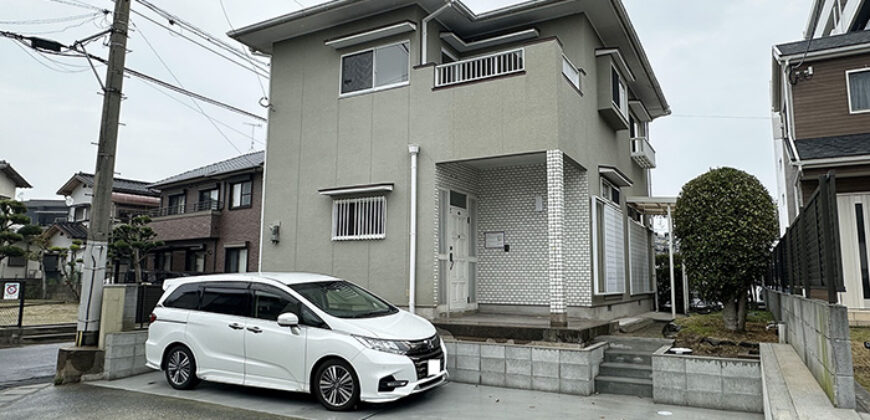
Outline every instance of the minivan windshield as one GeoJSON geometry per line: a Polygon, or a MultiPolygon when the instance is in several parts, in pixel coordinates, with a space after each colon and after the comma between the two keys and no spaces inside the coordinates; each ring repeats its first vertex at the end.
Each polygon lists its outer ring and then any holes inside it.
{"type": "Polygon", "coordinates": [[[289,286],[310,302],[330,315],[342,318],[367,318],[387,315],[397,313],[398,309],[367,291],[347,281],[331,281],[295,284],[289,286]]]}

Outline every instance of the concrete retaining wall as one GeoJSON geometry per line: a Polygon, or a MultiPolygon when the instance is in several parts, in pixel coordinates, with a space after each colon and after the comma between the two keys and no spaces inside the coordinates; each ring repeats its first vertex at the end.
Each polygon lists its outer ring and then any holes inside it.
{"type": "Polygon", "coordinates": [[[604,356],[607,343],[597,343],[581,349],[555,347],[469,342],[463,341],[445,340],[448,353],[447,367],[452,381],[471,384],[478,384],[520,389],[529,389],[578,395],[590,395],[594,393],[594,380],[604,356]]]}
{"type": "Polygon", "coordinates": [[[655,402],[661,403],[727,410],[735,410],[762,413],[763,409],[761,366],[758,360],[735,359],[665,354],[669,346],[665,346],[655,352],[652,358],[653,398],[655,402]]]}
{"type": "Polygon", "coordinates": [[[103,378],[111,380],[131,376],[150,371],[151,369],[145,366],[145,343],[148,334],[147,330],[143,330],[106,334],[104,345],[105,358],[103,366],[103,378]]]}
{"type": "Polygon", "coordinates": [[[768,289],[765,293],[769,308],[777,321],[786,324],[786,336],[788,342],[803,361],[835,406],[841,408],[855,408],[854,377],[849,328],[848,312],[845,306],[783,293],[768,289]]]}

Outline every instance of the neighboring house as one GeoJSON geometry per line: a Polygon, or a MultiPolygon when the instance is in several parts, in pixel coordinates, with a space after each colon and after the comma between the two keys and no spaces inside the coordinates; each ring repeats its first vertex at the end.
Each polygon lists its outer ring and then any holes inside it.
{"type": "MultiPolygon", "coordinates": [[[[127,221],[132,216],[151,209],[157,208],[160,204],[159,192],[147,188],[151,182],[114,178],[111,197],[112,203],[112,209],[111,213],[114,221],[118,222],[127,221]]],[[[82,222],[86,227],[89,221],[94,183],[94,175],[79,172],[71,177],[56,193],[66,197],[66,202],[69,206],[68,221],[75,222],[82,222]]]]}
{"type": "Polygon", "coordinates": [[[16,188],[33,188],[9,163],[4,160],[0,160],[0,199],[16,199],[16,188]]]}
{"type": "Polygon", "coordinates": [[[37,199],[23,201],[27,208],[27,215],[30,219],[31,223],[45,228],[52,225],[57,222],[68,220],[69,209],[64,200],[37,199]]]}
{"type": "Polygon", "coordinates": [[[865,30],[870,19],[869,2],[853,0],[845,3],[842,14],[831,2],[825,2],[818,19],[812,17],[806,33],[818,35],[801,41],[773,46],[772,91],[772,104],[778,185],[777,199],[780,212],[781,227],[785,229],[798,215],[818,185],[818,177],[835,170],[842,265],[846,293],[840,293],[840,302],[853,310],[870,307],[870,248],[867,243],[870,238],[870,31],[865,30]],[[830,21],[831,12],[845,20],[830,21]]]}
{"type": "MultiPolygon", "coordinates": [[[[9,163],[4,160],[0,160],[0,200],[9,199],[16,199],[16,193],[18,188],[33,188],[9,163]]],[[[4,258],[0,263],[0,278],[20,278],[27,277],[29,273],[29,263],[23,255],[22,257],[12,257],[4,258]]],[[[24,244],[15,244],[18,246],[24,246],[24,244]]]]}
{"type": "Polygon", "coordinates": [[[160,190],[161,207],[151,213],[153,217],[150,225],[157,234],[157,239],[165,242],[166,246],[155,251],[149,268],[157,272],[186,273],[242,272],[258,270],[262,181],[264,152],[255,152],[188,171],[149,185],[149,189],[160,190]]]}
{"type": "Polygon", "coordinates": [[[867,24],[870,17],[870,3],[863,0],[813,0],[810,17],[804,32],[805,39],[825,37],[870,29],[867,24]]]}
{"type": "Polygon", "coordinates": [[[635,197],[648,197],[655,158],[648,136],[648,122],[671,112],[621,1],[550,0],[527,2],[476,16],[460,1],[412,0],[336,0],[235,30],[229,36],[272,59],[270,119],[263,224],[262,269],[321,272],[344,277],[426,317],[471,311],[549,315],[553,325],[565,325],[567,315],[609,320],[653,309],[652,242],[649,219],[632,204],[635,197]]]}

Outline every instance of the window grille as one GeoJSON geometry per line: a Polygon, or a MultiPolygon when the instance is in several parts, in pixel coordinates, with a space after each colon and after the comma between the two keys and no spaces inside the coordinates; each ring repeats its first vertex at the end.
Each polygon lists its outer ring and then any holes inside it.
{"type": "Polygon", "coordinates": [[[333,213],[332,240],[354,240],[383,239],[385,235],[386,201],[385,196],[339,199],[333,200],[333,213]]]}

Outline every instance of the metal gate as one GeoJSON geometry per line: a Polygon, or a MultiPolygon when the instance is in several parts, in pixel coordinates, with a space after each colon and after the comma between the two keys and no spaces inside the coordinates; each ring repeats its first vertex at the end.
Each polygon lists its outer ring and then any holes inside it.
{"type": "Polygon", "coordinates": [[[0,281],[0,285],[2,285],[2,300],[0,300],[0,327],[16,327],[20,328],[22,326],[25,298],[25,291],[26,281],[0,281]]]}

